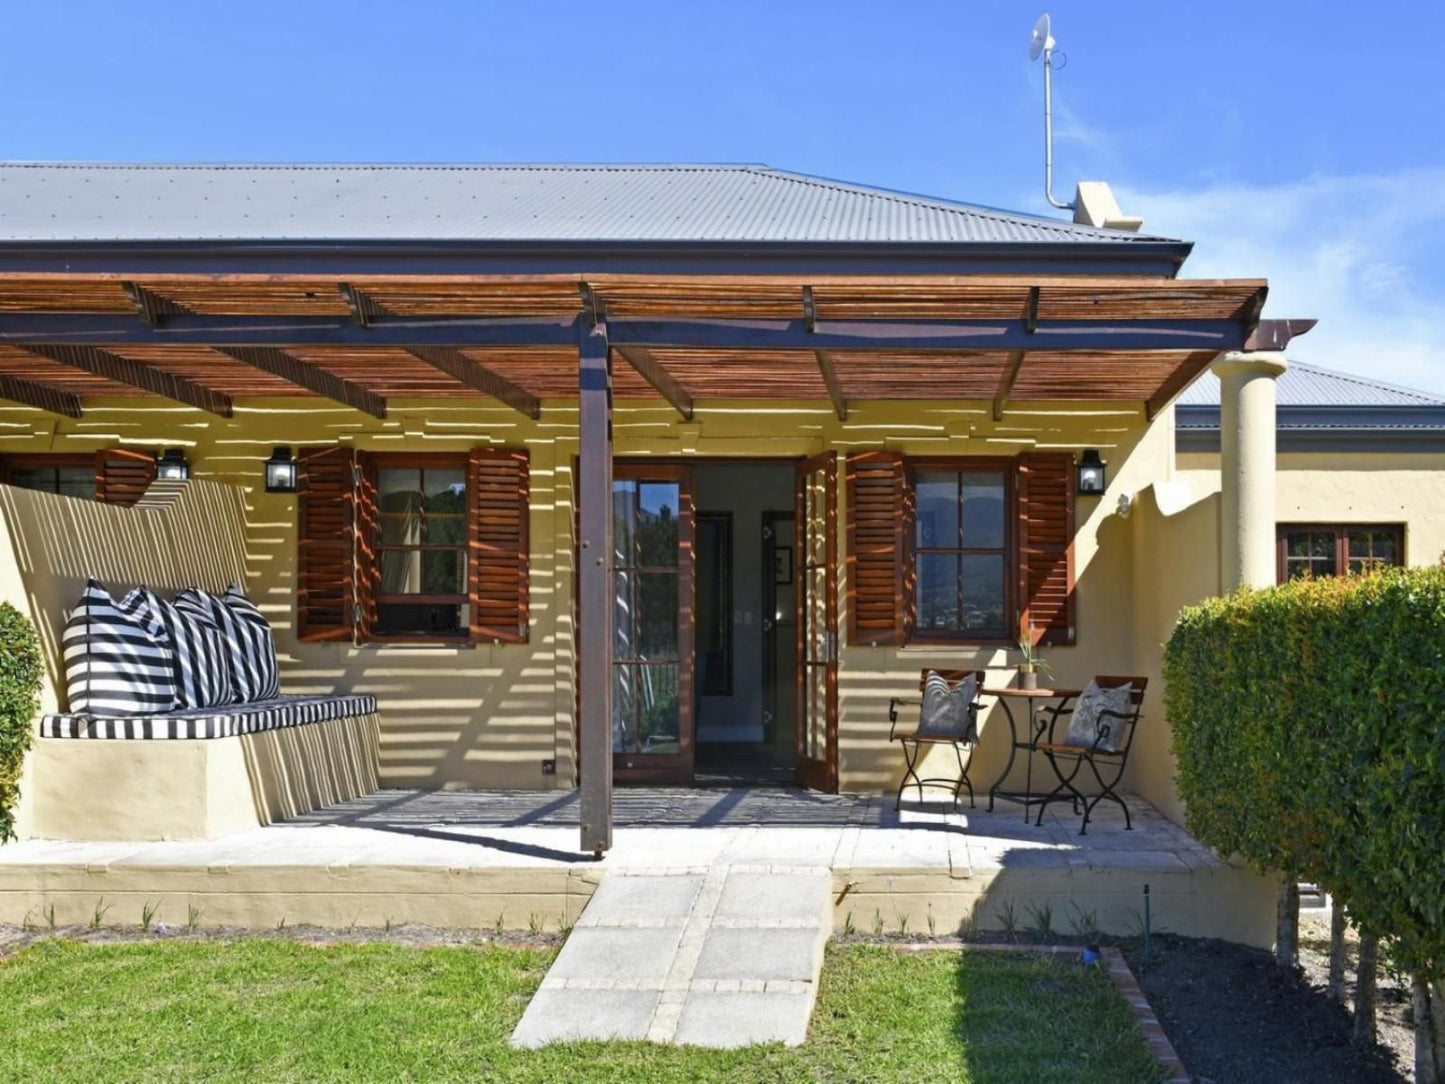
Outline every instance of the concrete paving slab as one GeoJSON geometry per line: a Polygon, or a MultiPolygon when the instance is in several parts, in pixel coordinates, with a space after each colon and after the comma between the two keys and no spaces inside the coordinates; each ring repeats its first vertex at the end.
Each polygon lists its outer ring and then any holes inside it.
{"type": "Polygon", "coordinates": [[[536,993],[511,1037],[511,1044],[516,1047],[533,1048],[560,1041],[599,1040],[640,1040],[644,1038],[661,996],[659,991],[558,989],[543,989],[536,993]]]}
{"type": "Polygon", "coordinates": [[[578,923],[579,927],[625,927],[630,926],[681,925],[691,911],[703,881],[702,875],[614,874],[603,879],[578,923]]]}
{"type": "Polygon", "coordinates": [[[809,873],[764,873],[731,872],[726,879],[716,912],[717,919],[818,925],[821,919],[828,914],[831,886],[828,877],[809,873]]]}
{"type": "Polygon", "coordinates": [[[822,951],[822,938],[817,928],[776,929],[772,928],[716,927],[708,932],[694,973],[697,980],[774,980],[815,981],[820,968],[822,951]]]}
{"type": "Polygon", "coordinates": [[[716,1048],[735,1048],[754,1044],[779,1042],[791,1046],[800,1045],[806,1038],[814,997],[811,993],[763,993],[753,992],[719,993],[695,992],[689,994],[683,1008],[674,1041],[678,1043],[716,1048]]]}
{"type": "Polygon", "coordinates": [[[682,933],[681,928],[627,929],[579,926],[574,930],[548,972],[548,978],[594,982],[624,982],[638,985],[649,982],[660,984],[667,975],[682,933]]]}

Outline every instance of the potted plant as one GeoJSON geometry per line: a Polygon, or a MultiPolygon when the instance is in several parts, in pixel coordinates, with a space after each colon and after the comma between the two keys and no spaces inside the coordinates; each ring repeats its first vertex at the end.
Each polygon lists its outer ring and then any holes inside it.
{"type": "Polygon", "coordinates": [[[1028,635],[1019,638],[1018,644],[1022,657],[1018,665],[1018,688],[1026,690],[1038,689],[1038,677],[1040,673],[1051,674],[1051,667],[1040,653],[1031,628],[1028,635]]]}

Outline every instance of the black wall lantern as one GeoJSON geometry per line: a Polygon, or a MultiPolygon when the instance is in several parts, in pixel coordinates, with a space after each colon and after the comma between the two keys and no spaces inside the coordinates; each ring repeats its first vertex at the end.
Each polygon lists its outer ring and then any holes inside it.
{"type": "Polygon", "coordinates": [[[297,463],[292,457],[291,449],[286,446],[276,446],[264,465],[265,489],[267,493],[291,493],[297,490],[297,463]]]}
{"type": "Polygon", "coordinates": [[[1095,496],[1103,494],[1106,488],[1106,464],[1101,460],[1097,449],[1086,449],[1077,465],[1076,494],[1083,496],[1095,496]]]}
{"type": "Polygon", "coordinates": [[[181,448],[168,448],[157,458],[157,479],[168,481],[182,481],[189,478],[189,465],[181,448]]]}

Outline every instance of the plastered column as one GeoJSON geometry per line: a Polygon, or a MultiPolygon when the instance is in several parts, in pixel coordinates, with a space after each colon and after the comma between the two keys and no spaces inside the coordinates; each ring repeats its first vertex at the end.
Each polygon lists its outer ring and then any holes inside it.
{"type": "Polygon", "coordinates": [[[1221,382],[1221,528],[1223,588],[1228,591],[1240,586],[1263,587],[1276,582],[1275,538],[1276,534],[1276,380],[1288,366],[1282,353],[1233,353],[1222,354],[1212,367],[1221,382]]]}

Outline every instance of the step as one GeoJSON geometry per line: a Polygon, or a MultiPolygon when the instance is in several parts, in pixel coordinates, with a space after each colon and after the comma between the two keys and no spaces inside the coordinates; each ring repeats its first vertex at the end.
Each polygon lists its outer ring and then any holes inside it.
{"type": "Polygon", "coordinates": [[[720,865],[705,869],[610,874],[602,880],[511,1037],[514,1046],[535,1047],[558,1041],[627,1039],[726,1048],[772,1042],[797,1045],[805,1039],[832,921],[831,876],[823,867],[780,868],[720,865]]]}

